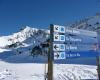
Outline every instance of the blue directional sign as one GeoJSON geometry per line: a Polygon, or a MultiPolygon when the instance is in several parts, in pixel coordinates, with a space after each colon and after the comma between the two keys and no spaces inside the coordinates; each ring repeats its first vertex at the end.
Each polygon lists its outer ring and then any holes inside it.
{"type": "Polygon", "coordinates": [[[68,58],[72,58],[85,57],[95,57],[99,56],[99,52],[95,51],[76,51],[78,52],[74,51],[72,52],[66,52],[66,60],[68,58]]]}
{"type": "Polygon", "coordinates": [[[52,34],[53,38],[53,43],[52,41],[53,45],[53,52],[52,50],[54,57],[54,59],[57,59],[55,60],[60,59],[74,58],[83,57],[92,57],[96,56],[94,57],[98,56],[99,52],[98,51],[98,46],[97,33],[92,31],[83,30],[79,29],[67,28],[63,26],[55,25],[53,25],[53,36],[52,34]]]}

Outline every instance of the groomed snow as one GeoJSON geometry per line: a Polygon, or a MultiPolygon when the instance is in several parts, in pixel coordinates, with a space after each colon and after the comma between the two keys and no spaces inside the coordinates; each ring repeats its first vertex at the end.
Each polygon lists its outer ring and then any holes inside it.
{"type": "MultiPolygon", "coordinates": [[[[18,63],[18,64],[3,62],[5,61],[0,61],[0,80],[44,80],[44,76],[45,72],[44,74],[45,69],[43,68],[45,68],[45,64],[29,63],[18,63]]],[[[97,79],[97,73],[96,68],[98,67],[94,66],[84,65],[68,64],[54,64],[54,80],[74,80],[89,79],[97,79]]],[[[46,66],[47,68],[47,65],[46,66]]]]}

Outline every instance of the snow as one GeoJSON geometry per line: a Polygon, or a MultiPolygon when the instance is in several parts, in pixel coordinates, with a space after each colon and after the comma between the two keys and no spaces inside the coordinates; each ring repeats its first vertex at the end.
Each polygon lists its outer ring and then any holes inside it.
{"type": "Polygon", "coordinates": [[[97,73],[96,68],[98,67],[94,66],[84,65],[70,64],[71,65],[67,64],[57,64],[59,65],[56,64],[54,68],[54,78],[55,76],[54,80],[75,80],[88,79],[97,79],[97,73]]]}
{"type": "MultiPolygon", "coordinates": [[[[44,80],[44,74],[45,76],[44,70],[45,72],[44,67],[45,69],[45,64],[30,63],[14,64],[4,62],[0,61],[0,80],[44,80]]],[[[84,65],[68,64],[54,64],[54,80],[73,80],[88,79],[97,79],[97,75],[96,68],[98,67],[94,66],[84,65]]]]}
{"type": "Polygon", "coordinates": [[[3,62],[0,62],[0,70],[4,70],[0,72],[1,73],[0,80],[2,80],[3,77],[3,80],[39,80],[43,80],[44,76],[43,77],[44,73],[44,68],[43,70],[44,66],[43,64],[35,64],[31,63],[23,64],[25,63],[21,64],[11,64],[3,62]],[[7,69],[11,75],[7,76],[9,75],[5,74],[4,73],[5,70],[6,69],[7,69]],[[10,76],[10,79],[9,78],[10,76]]]}
{"type": "Polygon", "coordinates": [[[3,47],[9,44],[8,39],[7,41],[6,37],[0,37],[0,47],[3,47]]]}
{"type": "Polygon", "coordinates": [[[4,79],[12,74],[6,69],[7,70],[5,70],[1,72],[0,73],[0,80],[4,79]]]}
{"type": "Polygon", "coordinates": [[[9,51],[11,50],[5,49],[1,49],[0,47],[0,53],[4,52],[5,51],[9,51]]]}

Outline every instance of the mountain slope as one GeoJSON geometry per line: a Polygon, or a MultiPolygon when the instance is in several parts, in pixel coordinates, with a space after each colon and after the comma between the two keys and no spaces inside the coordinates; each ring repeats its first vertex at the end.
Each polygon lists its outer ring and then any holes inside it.
{"type": "Polygon", "coordinates": [[[68,27],[76,28],[81,29],[87,30],[94,31],[100,30],[100,14],[97,14],[97,15],[83,19],[78,21],[74,23],[69,25],[68,27]]]}
{"type": "Polygon", "coordinates": [[[36,41],[39,40],[42,42],[46,41],[45,40],[45,39],[49,33],[49,31],[47,30],[39,29],[33,28],[26,26],[27,27],[21,30],[21,31],[8,36],[4,36],[0,37],[0,47],[3,48],[4,48],[8,45],[14,44],[17,43],[24,43],[24,42],[28,43],[32,43],[36,41]],[[33,42],[28,41],[30,38],[31,40],[32,38],[33,42]],[[41,38],[43,40],[40,40],[41,38]],[[26,41],[26,40],[27,40],[27,41],[26,41]]]}

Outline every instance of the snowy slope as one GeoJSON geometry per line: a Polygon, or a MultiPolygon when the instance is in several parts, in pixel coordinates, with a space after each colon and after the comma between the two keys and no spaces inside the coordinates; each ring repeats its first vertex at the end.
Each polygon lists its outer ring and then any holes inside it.
{"type": "MultiPolygon", "coordinates": [[[[15,64],[7,63],[0,61],[0,80],[44,80],[44,78],[45,72],[44,74],[45,68],[45,64],[30,63],[26,64],[25,63],[21,64],[15,64]]],[[[83,65],[67,64],[55,64],[54,67],[54,80],[74,80],[89,79],[97,79],[97,77],[96,66],[83,65]]],[[[46,66],[47,68],[47,65],[46,66]]]]}
{"type": "Polygon", "coordinates": [[[71,64],[70,65],[68,64],[57,64],[59,65],[55,65],[54,70],[54,80],[75,80],[88,79],[94,79],[92,80],[97,79],[97,75],[96,66],[82,65],[77,65],[73,64],[75,65],[71,64]]]}
{"type": "Polygon", "coordinates": [[[8,41],[8,37],[4,36],[5,37],[0,37],[0,47],[2,48],[6,46],[6,45],[10,45],[12,43],[8,41]]]}
{"type": "Polygon", "coordinates": [[[95,31],[100,30],[100,14],[97,14],[97,15],[83,19],[80,20],[72,24],[68,25],[68,27],[76,28],[81,29],[90,30],[91,31],[95,31]]]}

